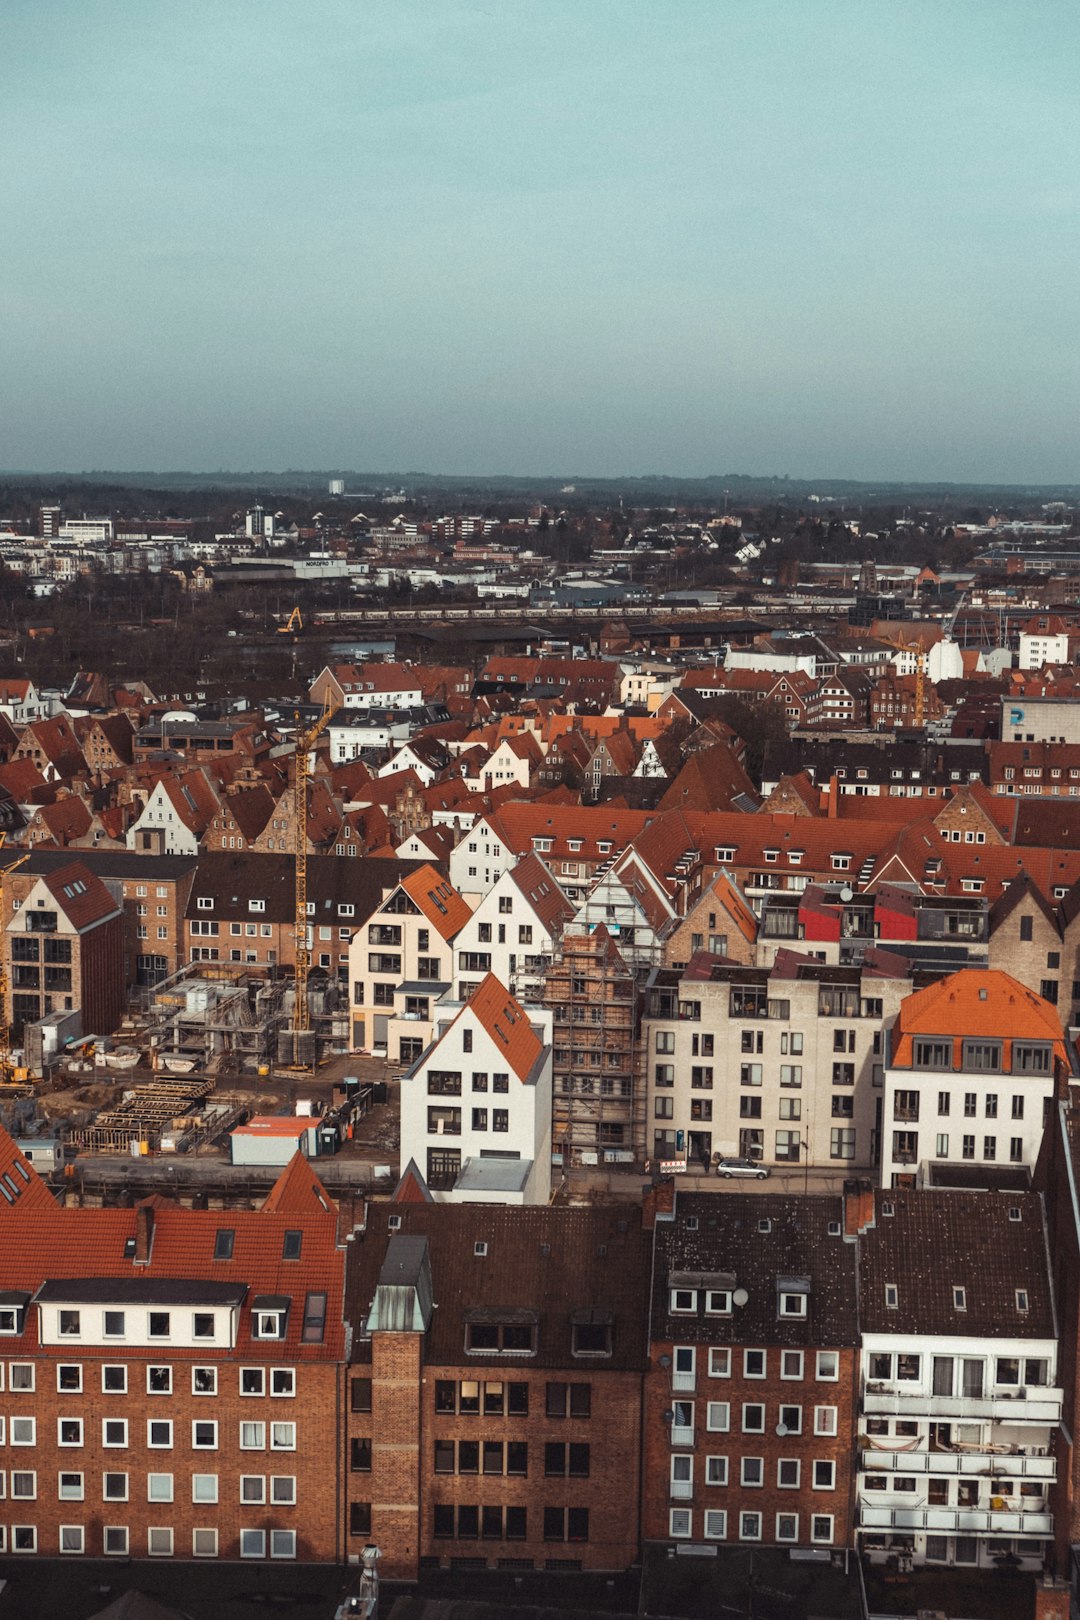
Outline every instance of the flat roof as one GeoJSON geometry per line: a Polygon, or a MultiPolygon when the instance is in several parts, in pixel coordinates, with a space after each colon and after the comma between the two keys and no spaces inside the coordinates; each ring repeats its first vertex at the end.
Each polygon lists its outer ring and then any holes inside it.
{"type": "Polygon", "coordinates": [[[523,1192],[535,1161],[527,1159],[510,1160],[470,1157],[465,1160],[454,1186],[454,1192],[488,1192],[517,1193],[523,1192]]]}

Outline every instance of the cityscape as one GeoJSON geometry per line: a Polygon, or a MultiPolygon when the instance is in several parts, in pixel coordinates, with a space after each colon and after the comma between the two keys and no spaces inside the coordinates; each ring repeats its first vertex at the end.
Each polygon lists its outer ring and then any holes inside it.
{"type": "Polygon", "coordinates": [[[1080,1607],[1080,387],[1077,362],[1076,7],[841,0],[364,0],[55,4],[7,7],[0,478],[0,1620],[681,1620],[1078,1620],[1080,1607]]]}

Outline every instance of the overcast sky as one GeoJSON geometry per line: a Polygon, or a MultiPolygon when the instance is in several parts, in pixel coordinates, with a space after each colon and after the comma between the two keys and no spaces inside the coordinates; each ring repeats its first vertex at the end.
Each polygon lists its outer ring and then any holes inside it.
{"type": "Polygon", "coordinates": [[[1075,0],[347,0],[7,0],[3,8],[0,191],[0,466],[25,469],[350,468],[457,473],[703,474],[742,471],[816,477],[1079,482],[1080,104],[1075,84],[1080,12],[1075,0]]]}

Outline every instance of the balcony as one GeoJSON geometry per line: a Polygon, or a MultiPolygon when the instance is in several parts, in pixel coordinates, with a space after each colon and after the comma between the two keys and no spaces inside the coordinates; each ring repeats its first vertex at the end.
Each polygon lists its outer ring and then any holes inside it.
{"type": "Polygon", "coordinates": [[[694,1444],[694,1425],[686,1425],[672,1424],[670,1436],[670,1443],[672,1447],[683,1447],[692,1448],[694,1444]]]}
{"type": "Polygon", "coordinates": [[[943,1451],[902,1452],[863,1450],[860,1455],[860,1469],[873,1474],[900,1473],[907,1475],[924,1474],[935,1476],[961,1475],[965,1477],[988,1476],[1012,1480],[1021,1479],[1040,1479],[1052,1482],[1057,1478],[1056,1459],[1052,1456],[1021,1453],[981,1452],[977,1450],[960,1452],[943,1451]]]}
{"type": "Polygon", "coordinates": [[[671,1480],[670,1485],[670,1499],[675,1501],[692,1500],[694,1492],[693,1481],[671,1480]]]}
{"type": "Polygon", "coordinates": [[[922,1531],[999,1536],[1050,1537],[1053,1533],[1053,1515],[1045,1511],[1028,1512],[1005,1510],[919,1506],[907,1507],[870,1506],[860,1501],[859,1520],[862,1529],[922,1531]]]}
{"type": "Polygon", "coordinates": [[[1060,1420],[1063,1400],[1062,1391],[1053,1389],[1039,1389],[1022,1393],[973,1396],[961,1395],[932,1395],[916,1390],[902,1393],[884,1386],[867,1385],[863,1397],[863,1411],[868,1415],[915,1417],[930,1419],[988,1420],[1002,1422],[1024,1422],[1055,1424],[1060,1420]]]}

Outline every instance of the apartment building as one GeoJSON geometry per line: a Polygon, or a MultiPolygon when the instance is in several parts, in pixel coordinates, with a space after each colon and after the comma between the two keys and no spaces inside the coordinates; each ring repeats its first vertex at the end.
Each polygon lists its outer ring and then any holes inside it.
{"type": "Polygon", "coordinates": [[[907,1186],[930,1175],[931,1166],[948,1163],[1035,1167],[1053,1097],[1063,1095],[1073,1068],[1055,1007],[1001,970],[963,969],[912,993],[903,1000],[890,1035],[884,1074],[884,1122],[881,1145],[881,1186],[907,1186]]]}
{"type": "Polygon", "coordinates": [[[347,1490],[350,1552],[372,1540],[381,1550],[381,1571],[390,1578],[414,1580],[422,1569],[468,1568],[624,1570],[637,1557],[641,1437],[641,1382],[646,1356],[646,1306],[650,1240],[639,1211],[628,1208],[527,1208],[394,1202],[373,1208],[367,1227],[349,1246],[349,1323],[352,1335],[347,1490]]]}
{"type": "Polygon", "coordinates": [[[544,1003],[553,1013],[553,1151],[567,1165],[641,1161],[649,1154],[645,1139],[645,1094],[640,1082],[640,999],[636,976],[602,923],[591,932],[565,931],[546,976],[544,1003]]]}
{"type": "Polygon", "coordinates": [[[702,1550],[723,1543],[824,1549],[850,1547],[853,1537],[852,1495],[858,1329],[855,1249],[845,1238],[841,1198],[690,1194],[678,1191],[669,1214],[657,1213],[651,1300],[650,1353],[644,1408],[643,1540],[702,1550]]]}
{"type": "Polygon", "coordinates": [[[489,971],[522,1000],[531,1004],[542,1000],[545,975],[558,942],[575,912],[546,864],[534,853],[528,854],[502,875],[482,899],[454,940],[457,995],[464,1002],[489,971]]]}
{"type": "Polygon", "coordinates": [[[438,871],[426,862],[401,879],[369,914],[366,926],[354,934],[349,953],[349,975],[352,986],[352,1044],[412,1064],[432,1041],[436,1020],[435,1005],[453,989],[453,942],[470,917],[470,907],[438,871]]]}
{"type": "Polygon", "coordinates": [[[11,989],[11,1022],[16,1031],[54,1013],[81,1011],[83,1031],[109,1035],[123,1019],[126,1001],[122,896],[115,881],[102,881],[82,861],[70,861],[36,877],[23,898],[12,897],[12,912],[4,924],[3,943],[4,970],[11,989]]]}
{"type": "Polygon", "coordinates": [[[872,1166],[878,1158],[886,1024],[896,1013],[911,984],[905,964],[887,953],[870,950],[859,967],[830,967],[790,950],[781,950],[769,969],[741,967],[703,953],[683,973],[660,968],[647,981],[642,1031],[651,1156],[663,1163],[708,1165],[716,1154],[748,1156],[767,1165],[872,1166]]]}
{"type": "Polygon", "coordinates": [[[543,1009],[525,1009],[491,973],[444,1025],[440,1024],[435,1039],[401,1081],[400,1155],[403,1175],[411,1162],[423,1167],[424,1183],[437,1198],[515,1204],[546,1203],[551,1188],[552,1059],[550,1014],[543,1009]]]}
{"type": "Polygon", "coordinates": [[[778,951],[788,948],[803,950],[829,965],[856,966],[875,945],[906,959],[914,967],[941,972],[967,965],[987,965],[990,931],[987,900],[981,897],[928,895],[891,883],[881,883],[870,893],[855,893],[848,884],[811,883],[800,895],[773,895],[765,902],[757,935],[757,966],[770,966],[778,951]]]}
{"type": "Polygon", "coordinates": [[[0,1316],[6,1366],[6,1423],[1,1455],[5,1486],[0,1543],[9,1554],[101,1558],[342,1559],[347,1544],[335,1458],[344,1426],[343,1255],[337,1244],[337,1213],[305,1162],[295,1158],[258,1211],[192,1211],[155,1196],[128,1210],[59,1207],[7,1134],[0,1131],[4,1290],[0,1316]]]}
{"type": "Polygon", "coordinates": [[[1057,1334],[1042,1198],[1032,1193],[872,1191],[866,1187],[858,1216],[861,1431],[857,1491],[860,1545],[869,1558],[993,1569],[1007,1556],[1024,1569],[1039,1570],[1052,1547],[1063,1394],[1057,1368],[1057,1334]]]}

